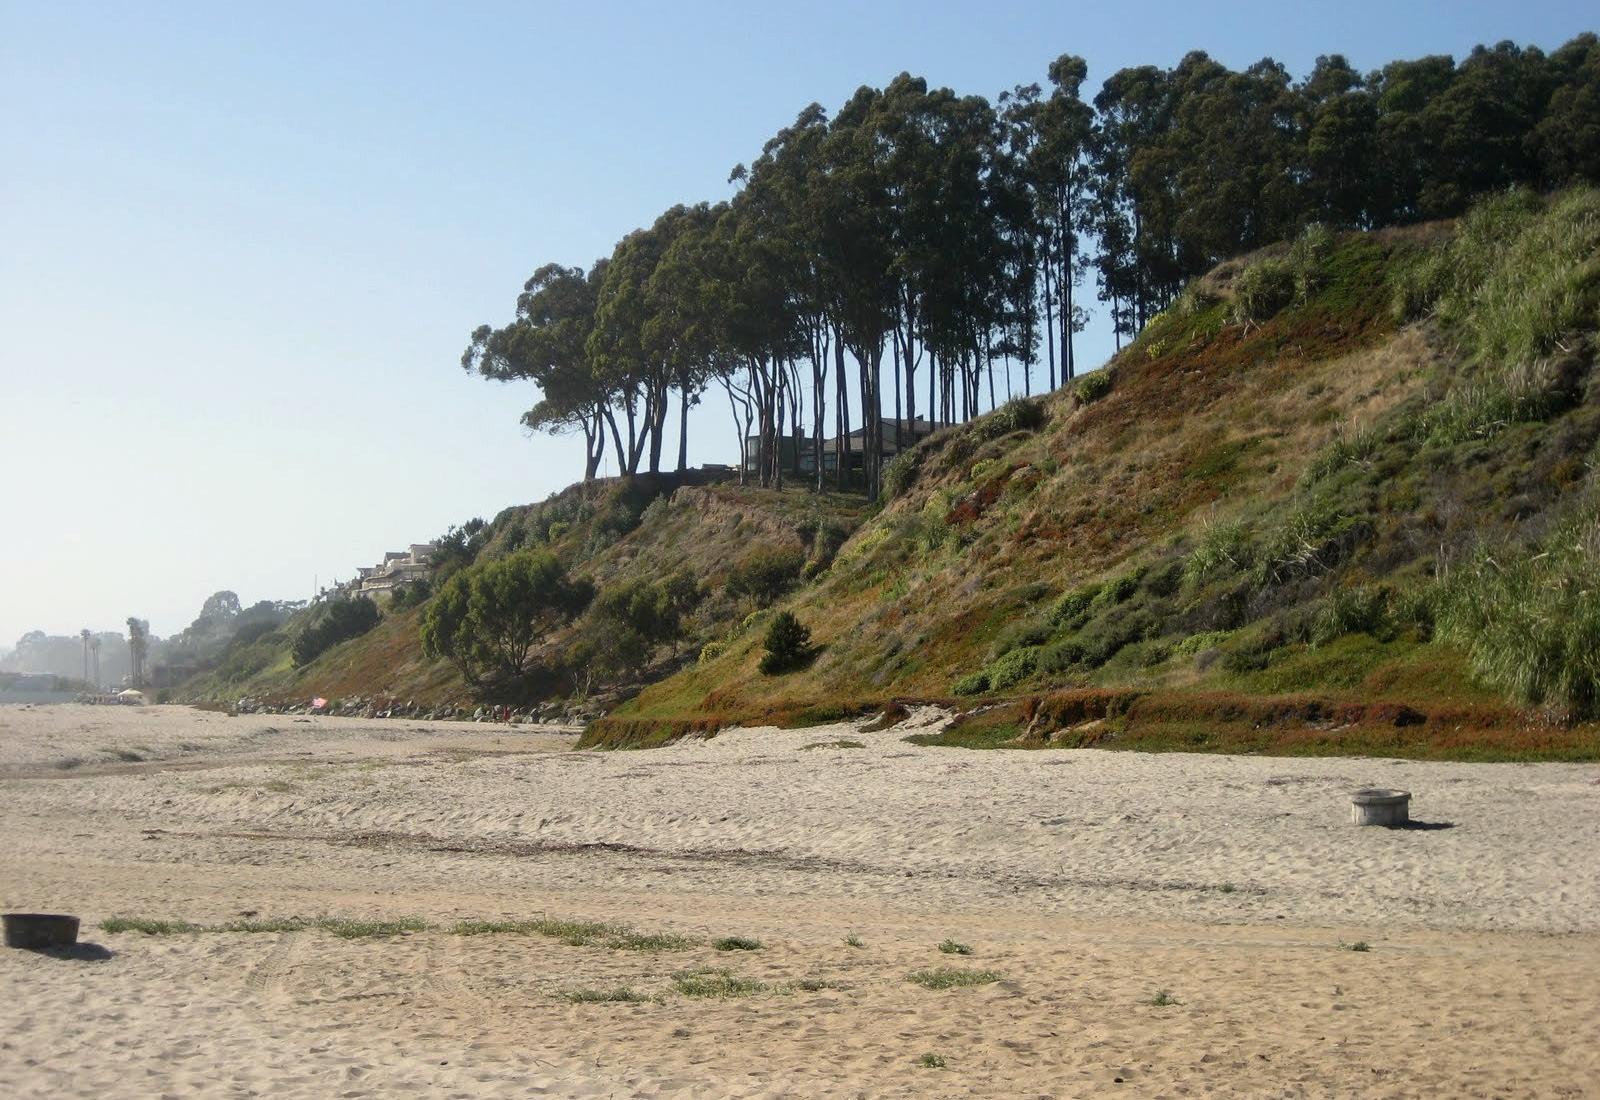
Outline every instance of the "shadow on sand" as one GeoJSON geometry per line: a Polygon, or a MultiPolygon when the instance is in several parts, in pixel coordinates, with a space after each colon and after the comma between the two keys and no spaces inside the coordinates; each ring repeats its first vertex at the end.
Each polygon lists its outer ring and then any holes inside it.
{"type": "Polygon", "coordinates": [[[22,948],[31,954],[49,957],[66,961],[95,962],[107,961],[115,957],[115,952],[97,943],[78,943],[68,947],[32,948],[22,948]]]}
{"type": "Polygon", "coordinates": [[[1385,828],[1398,831],[1434,831],[1451,829],[1456,827],[1455,822],[1432,822],[1416,820],[1410,820],[1406,822],[1383,826],[1385,828]]]}

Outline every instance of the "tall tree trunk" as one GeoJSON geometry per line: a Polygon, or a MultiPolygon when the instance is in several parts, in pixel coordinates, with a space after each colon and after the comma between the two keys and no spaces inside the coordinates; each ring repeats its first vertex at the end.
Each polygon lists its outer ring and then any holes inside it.
{"type": "Polygon", "coordinates": [[[1047,338],[1049,392],[1055,390],[1055,345],[1051,277],[1052,262],[1050,245],[1047,238],[1044,250],[1043,272],[1044,278],[1044,296],[1046,319],[1045,327],[1047,338]]]}
{"type": "Polygon", "coordinates": [[[840,331],[835,327],[834,344],[837,396],[838,445],[836,455],[838,482],[840,490],[848,490],[850,483],[850,468],[851,464],[850,439],[849,389],[845,370],[843,341],[840,331]]]}
{"type": "Polygon", "coordinates": [[[610,428],[619,465],[619,475],[623,473],[623,466],[626,460],[626,453],[615,416],[609,407],[603,406],[601,410],[606,421],[610,428]]]}
{"type": "Polygon", "coordinates": [[[908,317],[903,339],[905,386],[905,420],[910,430],[910,443],[914,445],[917,439],[915,422],[916,418],[915,377],[916,360],[913,355],[914,333],[910,318],[908,317]]]}
{"type": "Polygon", "coordinates": [[[1072,227],[1072,207],[1070,187],[1064,191],[1059,210],[1059,216],[1063,241],[1063,274],[1060,282],[1063,302],[1062,313],[1063,383],[1070,382],[1075,376],[1074,339],[1074,273],[1076,246],[1076,237],[1072,227]]]}
{"type": "Polygon", "coordinates": [[[812,415],[813,423],[813,453],[815,490],[820,493],[824,487],[823,449],[825,416],[825,392],[827,377],[827,352],[826,340],[820,325],[813,328],[812,339],[813,403],[812,415]]]}
{"type": "Polygon", "coordinates": [[[678,474],[684,474],[687,470],[687,434],[688,415],[691,401],[690,384],[687,374],[680,374],[679,380],[681,397],[680,418],[680,434],[677,467],[678,474]]]}
{"type": "Polygon", "coordinates": [[[664,444],[664,429],[667,413],[667,401],[668,391],[665,381],[653,387],[649,406],[650,422],[648,426],[649,445],[649,471],[652,475],[660,473],[660,462],[664,444]]]}

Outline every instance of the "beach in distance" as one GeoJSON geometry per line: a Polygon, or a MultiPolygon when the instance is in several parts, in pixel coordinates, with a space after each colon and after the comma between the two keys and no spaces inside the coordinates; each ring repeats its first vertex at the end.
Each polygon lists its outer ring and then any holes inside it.
{"type": "Polygon", "coordinates": [[[1591,764],[1469,764],[1082,751],[968,752],[907,744],[946,719],[930,708],[887,731],[852,723],[798,730],[739,729],[649,752],[575,752],[576,732],[546,727],[227,714],[176,707],[61,706],[0,707],[0,907],[77,914],[84,920],[76,953],[0,952],[0,1092],[16,1096],[1198,1096],[1586,1096],[1600,1079],[1600,864],[1593,852],[1600,769],[1591,764]],[[1352,826],[1349,792],[1367,785],[1411,790],[1411,829],[1352,826]]]}

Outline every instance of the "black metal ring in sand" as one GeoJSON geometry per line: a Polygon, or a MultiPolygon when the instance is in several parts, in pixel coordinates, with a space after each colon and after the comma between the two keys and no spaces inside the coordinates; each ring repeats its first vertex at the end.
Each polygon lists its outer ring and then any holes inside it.
{"type": "Polygon", "coordinates": [[[4,931],[4,942],[7,947],[35,950],[70,947],[76,944],[80,922],[78,917],[64,914],[9,913],[0,915],[4,931]]]}

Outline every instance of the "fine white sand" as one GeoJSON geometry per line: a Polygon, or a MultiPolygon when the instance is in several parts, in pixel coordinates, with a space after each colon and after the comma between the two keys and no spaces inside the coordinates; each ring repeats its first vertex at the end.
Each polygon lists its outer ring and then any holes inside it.
{"type": "Polygon", "coordinates": [[[735,731],[653,752],[573,753],[571,734],[537,728],[63,706],[0,709],[0,908],[77,912],[105,959],[0,951],[0,1093],[35,1096],[620,1096],[1221,1095],[1586,1095],[1600,1077],[1600,857],[1600,766],[1476,765],[1055,751],[982,753],[915,747],[902,738],[941,721],[932,711],[895,730],[735,731]],[[521,934],[453,936],[454,921],[538,916],[623,922],[642,931],[759,938],[762,951],[633,952],[521,934]],[[323,931],[152,936],[95,929],[109,915],[219,922],[254,917],[421,917],[433,930],[377,940],[341,940],[323,931]],[[1370,784],[1411,789],[1415,830],[1357,829],[1349,824],[1348,790],[1370,784]],[[703,1001],[674,991],[674,971],[720,966],[768,986],[750,997],[703,1001]],[[973,989],[927,990],[905,980],[910,971],[939,965],[991,969],[1001,980],[973,989]],[[656,1000],[640,1004],[568,1004],[563,992],[625,985],[656,1000]],[[970,957],[938,952],[947,937],[971,945],[970,957]],[[945,1069],[920,1067],[924,1052],[943,1056],[945,1069]]]}

